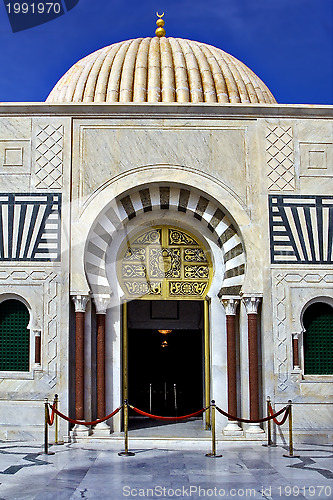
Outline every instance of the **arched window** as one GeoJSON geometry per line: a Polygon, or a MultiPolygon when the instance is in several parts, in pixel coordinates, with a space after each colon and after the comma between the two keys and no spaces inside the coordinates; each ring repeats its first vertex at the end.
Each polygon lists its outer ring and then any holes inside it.
{"type": "Polygon", "coordinates": [[[30,333],[27,327],[29,322],[29,313],[27,308],[20,300],[9,299],[0,303],[0,370],[7,371],[29,371],[29,341],[30,333]]]}
{"type": "Polygon", "coordinates": [[[333,358],[332,354],[333,340],[333,308],[328,304],[321,302],[316,302],[309,306],[304,313],[303,322],[305,330],[304,337],[304,374],[315,374],[320,375],[333,374],[333,358]]]}

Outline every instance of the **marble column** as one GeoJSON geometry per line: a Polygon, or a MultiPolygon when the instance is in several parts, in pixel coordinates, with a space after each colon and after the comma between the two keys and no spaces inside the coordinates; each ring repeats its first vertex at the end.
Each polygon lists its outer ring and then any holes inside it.
{"type": "MultiPolygon", "coordinates": [[[[102,296],[94,296],[94,300],[96,308],[96,329],[97,327],[96,338],[97,343],[96,352],[97,369],[96,373],[97,395],[97,419],[100,419],[106,416],[106,397],[105,362],[106,358],[105,345],[105,336],[106,332],[105,330],[107,309],[110,302],[110,297],[102,296]]],[[[106,422],[101,422],[96,425],[93,432],[94,435],[102,435],[110,433],[110,428],[106,422]]]]}
{"type": "MultiPolygon", "coordinates": [[[[224,297],[223,295],[221,301],[225,309],[226,315],[227,351],[227,375],[228,397],[228,413],[237,417],[237,373],[236,350],[236,310],[239,303],[239,297],[224,297]]],[[[241,435],[243,432],[237,421],[230,419],[229,418],[227,426],[223,430],[224,435],[241,435]]]]}
{"type": "MultiPolygon", "coordinates": [[[[84,355],[85,341],[85,312],[87,303],[89,299],[89,295],[77,295],[71,296],[75,306],[75,419],[84,421],[84,396],[85,382],[84,369],[85,359],[84,355]]],[[[89,430],[86,426],[77,424],[74,428],[75,433],[77,436],[80,434],[86,435],[89,430]]]]}
{"type": "MultiPolygon", "coordinates": [[[[243,294],[242,299],[246,309],[248,322],[248,351],[249,373],[249,398],[250,420],[259,420],[259,363],[258,340],[258,307],[262,298],[260,294],[243,294]]],[[[259,423],[249,424],[249,427],[245,433],[250,433],[259,434],[264,432],[261,428],[259,423]]]]}

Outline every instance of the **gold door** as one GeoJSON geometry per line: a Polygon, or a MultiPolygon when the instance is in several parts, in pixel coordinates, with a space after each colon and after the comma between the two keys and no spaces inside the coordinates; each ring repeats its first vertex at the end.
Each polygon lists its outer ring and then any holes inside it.
{"type": "Polygon", "coordinates": [[[120,251],[118,273],[120,284],[127,298],[157,299],[196,300],[205,298],[209,289],[212,276],[212,267],[208,252],[200,241],[188,232],[175,227],[165,226],[158,226],[144,231],[127,240],[120,251]]]}
{"type": "MultiPolygon", "coordinates": [[[[121,248],[118,257],[118,277],[120,285],[124,292],[123,315],[123,395],[126,400],[128,396],[128,353],[127,344],[128,340],[127,321],[127,301],[132,299],[161,300],[204,300],[204,352],[205,406],[209,406],[210,400],[210,354],[209,331],[209,303],[206,298],[212,279],[212,264],[208,251],[200,240],[188,232],[176,227],[160,225],[144,230],[127,239],[121,248]]],[[[210,428],[210,411],[209,408],[206,412],[206,428],[210,428]]]]}

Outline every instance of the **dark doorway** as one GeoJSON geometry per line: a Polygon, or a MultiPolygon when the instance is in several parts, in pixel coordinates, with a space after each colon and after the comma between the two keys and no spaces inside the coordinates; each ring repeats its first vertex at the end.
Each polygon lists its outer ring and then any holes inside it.
{"type": "MultiPolygon", "coordinates": [[[[202,302],[187,301],[171,302],[165,301],[161,304],[151,301],[148,308],[147,301],[136,301],[129,306],[128,343],[128,397],[130,404],[144,411],[163,416],[178,416],[195,412],[203,407],[203,377],[204,361],[202,317],[203,313],[202,302]],[[163,334],[158,330],[172,330],[163,334]]],[[[136,414],[130,412],[132,419],[136,414]]]]}

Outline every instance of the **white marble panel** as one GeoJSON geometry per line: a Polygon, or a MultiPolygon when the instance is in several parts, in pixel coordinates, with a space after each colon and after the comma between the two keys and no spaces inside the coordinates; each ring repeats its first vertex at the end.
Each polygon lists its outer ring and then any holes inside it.
{"type": "Polygon", "coordinates": [[[160,129],[144,127],[118,129],[109,127],[84,125],[81,129],[80,139],[81,143],[80,176],[81,191],[84,196],[88,195],[100,185],[122,172],[142,165],[175,164],[187,166],[207,172],[219,178],[237,192],[241,198],[245,199],[246,193],[246,180],[244,130],[212,127],[212,130],[198,130],[193,128],[183,129],[160,129]]]}
{"type": "Polygon", "coordinates": [[[0,140],[11,140],[15,141],[18,140],[30,140],[31,134],[31,118],[28,116],[13,117],[7,116],[2,116],[0,119],[0,140]]]}

